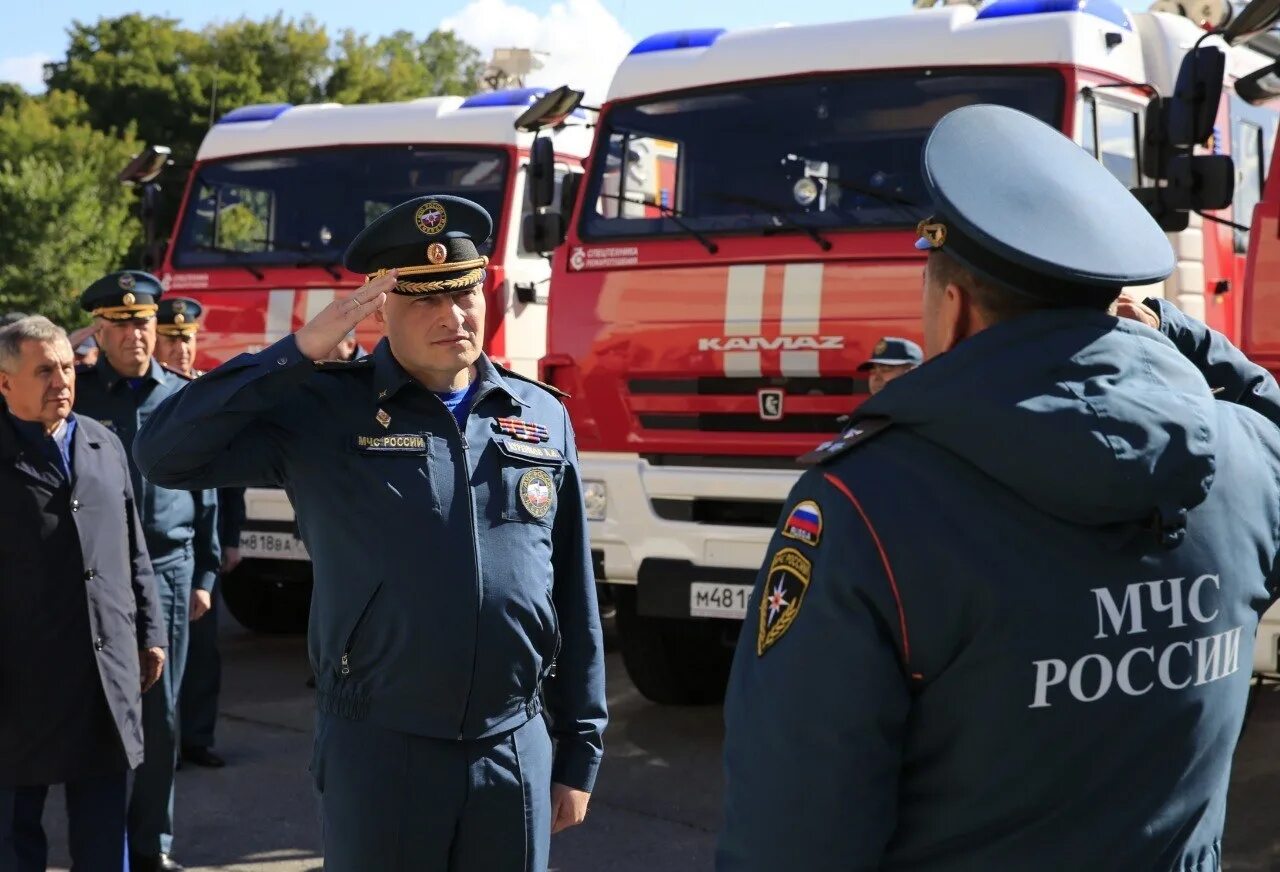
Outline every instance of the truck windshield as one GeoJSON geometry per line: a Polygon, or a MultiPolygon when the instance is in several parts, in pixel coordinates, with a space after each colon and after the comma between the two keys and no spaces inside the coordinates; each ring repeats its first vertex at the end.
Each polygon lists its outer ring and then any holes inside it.
{"type": "Polygon", "coordinates": [[[1057,127],[1061,124],[1064,84],[1061,74],[1050,70],[966,70],[883,72],[749,84],[658,97],[614,107],[595,146],[606,151],[596,155],[580,230],[584,238],[723,232],[781,232],[811,229],[912,226],[929,212],[919,168],[922,143],[934,123],[951,109],[974,103],[997,103],[1017,108],[1057,127]]]}
{"type": "MultiPolygon", "coordinates": [[[[497,149],[388,145],[279,152],[227,159],[198,166],[174,255],[176,267],[315,264],[337,264],[351,239],[380,213],[402,202],[426,194],[449,194],[471,199],[489,211],[496,225],[502,213],[508,169],[508,155],[497,149]]],[[[491,253],[492,237],[480,252],[491,253]]]]}

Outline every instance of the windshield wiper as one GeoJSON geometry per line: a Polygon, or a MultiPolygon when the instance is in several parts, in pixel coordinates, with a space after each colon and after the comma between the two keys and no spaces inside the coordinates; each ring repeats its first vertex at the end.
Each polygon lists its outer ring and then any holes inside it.
{"type": "Polygon", "coordinates": [[[193,247],[198,250],[222,254],[231,256],[236,259],[230,261],[232,265],[241,267],[246,270],[258,280],[264,280],[265,274],[243,260],[248,253],[237,249],[205,244],[197,244],[193,247]]]}
{"type": "Polygon", "coordinates": [[[918,221],[921,216],[911,209],[921,210],[926,208],[924,205],[887,191],[878,190],[872,187],[851,181],[824,176],[812,175],[807,177],[832,186],[876,199],[888,205],[899,209],[912,221],[918,221]]]}
{"type": "Polygon", "coordinates": [[[616,200],[625,203],[630,203],[655,208],[666,218],[670,219],[704,246],[710,254],[717,254],[719,249],[716,243],[694,228],[680,217],[680,213],[673,209],[660,203],[649,200],[634,200],[617,195],[609,194],[600,194],[600,198],[616,200]]]}
{"type": "Polygon", "coordinates": [[[317,253],[299,244],[286,244],[267,239],[246,240],[251,244],[263,245],[273,251],[280,251],[302,255],[307,259],[293,265],[299,268],[314,265],[321,267],[336,280],[342,278],[342,274],[337,268],[339,261],[320,259],[317,253]]]}
{"type": "MultiPolygon", "coordinates": [[[[825,252],[831,250],[833,246],[832,242],[821,234],[818,230],[791,217],[783,207],[765,200],[745,195],[732,194],[721,192],[713,192],[708,195],[712,200],[728,204],[744,205],[767,213],[777,221],[780,226],[797,230],[807,235],[825,252]]],[[[763,228],[766,233],[772,228],[763,228]]]]}

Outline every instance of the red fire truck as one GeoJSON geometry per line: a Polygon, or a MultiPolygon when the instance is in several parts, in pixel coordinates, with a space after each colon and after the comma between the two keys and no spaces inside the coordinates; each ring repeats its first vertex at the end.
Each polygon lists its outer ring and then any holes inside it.
{"type": "MultiPolygon", "coordinates": [[[[548,249],[555,249],[548,350],[541,377],[569,393],[582,460],[597,575],[613,589],[624,662],[640,692],[658,702],[691,703],[719,698],[748,595],[784,498],[799,472],[793,459],[840,429],[840,420],[865,397],[868,385],[856,369],[883,335],[919,337],[922,256],[912,248],[916,223],[928,213],[919,168],[922,141],[937,118],[961,105],[987,101],[1016,107],[1064,130],[1158,213],[1177,251],[1178,269],[1165,283],[1136,291],[1163,296],[1232,336],[1239,335],[1247,233],[1225,222],[1246,221],[1259,197],[1277,126],[1277,110],[1229,90],[1205,108],[1202,95],[1267,68],[1275,53],[1216,36],[1196,21],[1163,12],[1130,13],[1111,0],[992,0],[979,8],[955,4],[872,20],[731,32],[700,30],[655,35],[638,43],[615,74],[582,179],[570,179],[564,216],[540,212],[548,249]]],[[[526,114],[525,127],[554,129],[570,101],[560,94],[526,114]]],[[[1280,334],[1274,325],[1254,329],[1280,363],[1280,334]]],[[[1225,4],[1201,4],[1224,20],[1233,10],[1225,4]]]]}
{"type": "MultiPolygon", "coordinates": [[[[160,273],[168,293],[198,298],[205,310],[196,367],[207,370],[243,351],[256,351],[303,325],[338,295],[361,284],[364,277],[345,271],[340,262],[347,244],[369,221],[398,203],[426,193],[461,195],[482,204],[495,219],[495,233],[483,252],[491,258],[485,290],[488,301],[487,350],[498,361],[533,376],[545,349],[549,265],[543,256],[525,244],[522,234],[526,167],[532,136],[515,132],[512,121],[545,91],[517,89],[460,97],[437,97],[398,103],[362,105],[256,105],[235,109],[212,126],[200,147],[160,273]]],[[[292,509],[283,490],[248,489],[247,520],[240,544],[245,561],[222,586],[230,612],[247,626],[268,631],[305,627],[311,575],[306,550],[295,534],[292,509]]],[[[556,133],[550,145],[551,183],[579,166],[591,139],[581,111],[556,133]]],[[[371,320],[356,333],[360,346],[370,351],[380,338],[371,320]]]]}

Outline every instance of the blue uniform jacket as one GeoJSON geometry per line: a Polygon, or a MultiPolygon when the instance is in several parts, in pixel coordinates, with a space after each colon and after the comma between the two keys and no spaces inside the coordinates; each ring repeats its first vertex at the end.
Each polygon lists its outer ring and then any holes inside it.
{"type": "Polygon", "coordinates": [[[147,549],[153,566],[160,570],[184,558],[189,548],[196,561],[192,587],[212,591],[220,566],[216,492],[209,490],[192,492],[159,487],[141,476],[130,451],[137,432],[164,399],[181,390],[190,380],[152,360],[149,372],[135,389],[111,367],[105,355],[101,355],[95,365],[77,367],[75,412],[96,419],[113,432],[122,442],[129,457],[137,507],[143,523],[147,549]]]}
{"type": "Polygon", "coordinates": [[[161,404],[138,436],[134,453],[146,477],[170,487],[282,486],[287,490],[313,564],[314,588],[308,639],[320,709],[343,717],[368,718],[384,727],[436,738],[473,739],[511,730],[538,714],[543,688],[557,750],[553,779],[589,791],[601,756],[605,721],[602,642],[572,428],[563,405],[543,387],[509,374],[481,356],[474,402],[463,433],[439,397],[421,387],[399,366],[384,339],[370,358],[312,365],[288,336],[260,353],[239,355],[161,404]]]}
{"type": "MultiPolygon", "coordinates": [[[[1210,393],[1234,372],[1233,399],[1252,376],[1256,394],[1276,396],[1274,382],[1227,365],[1214,385],[1165,336],[1137,323],[1079,310],[1030,314],[993,326],[889,385],[859,408],[849,432],[820,450],[790,496],[749,605],[726,700],[726,803],[717,863],[720,870],[949,870],[1218,870],[1231,760],[1245,711],[1255,626],[1274,596],[1280,540],[1280,434],[1264,416],[1210,393]]],[[[1203,328],[1180,339],[1187,348],[1208,341],[1203,328]]]]}

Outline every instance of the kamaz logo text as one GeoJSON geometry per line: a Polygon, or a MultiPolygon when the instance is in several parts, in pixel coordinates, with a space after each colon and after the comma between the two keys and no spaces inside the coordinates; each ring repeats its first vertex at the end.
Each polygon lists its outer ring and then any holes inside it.
{"type": "Polygon", "coordinates": [[[759,351],[834,350],[844,350],[844,336],[782,336],[771,338],[760,336],[743,337],[717,337],[699,338],[698,343],[698,350],[702,352],[747,351],[759,351]]]}

